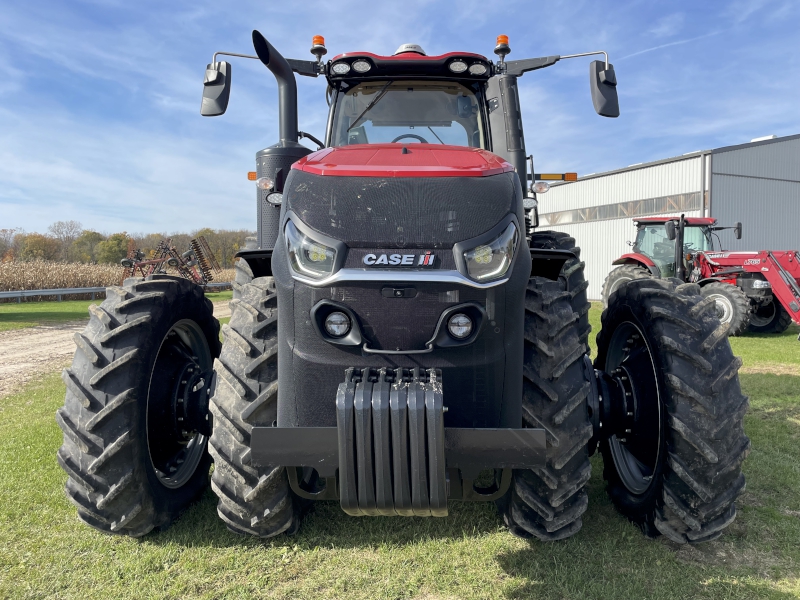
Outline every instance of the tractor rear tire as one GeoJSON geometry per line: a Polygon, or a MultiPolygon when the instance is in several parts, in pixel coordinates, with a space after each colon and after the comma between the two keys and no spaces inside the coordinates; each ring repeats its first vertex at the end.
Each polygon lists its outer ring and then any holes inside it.
{"type": "Polygon", "coordinates": [[[555,541],[574,535],[582,526],[582,515],[588,507],[588,497],[585,487],[592,475],[587,446],[593,431],[589,419],[586,400],[590,390],[579,316],[572,308],[573,295],[562,289],[561,283],[537,277],[531,279],[526,290],[523,377],[523,421],[525,426],[543,428],[546,432],[546,465],[535,470],[515,470],[511,489],[501,505],[505,522],[512,533],[525,537],[533,536],[543,541],[555,541]]]}
{"type": "Polygon", "coordinates": [[[755,333],[770,333],[779,334],[785,332],[791,324],[792,320],[791,316],[782,305],[778,299],[773,296],[772,302],[753,311],[748,327],[749,331],[755,333]]]}
{"type": "Polygon", "coordinates": [[[210,408],[215,422],[209,446],[215,465],[211,481],[212,488],[218,497],[218,513],[229,529],[235,533],[266,538],[297,531],[300,522],[299,503],[292,493],[284,466],[256,467],[251,462],[251,433],[255,426],[274,426],[277,417],[278,365],[277,295],[272,277],[260,277],[240,286],[239,297],[231,301],[232,315],[229,323],[222,327],[224,339],[221,355],[215,363],[215,385],[210,408]]]}
{"type": "Polygon", "coordinates": [[[207,383],[211,380],[213,361],[219,354],[219,324],[213,316],[213,306],[198,286],[183,278],[157,274],[146,278],[127,278],[121,286],[108,287],[103,304],[88,307],[91,317],[85,330],[74,335],[77,347],[72,365],[61,374],[67,388],[64,406],[55,415],[65,438],[56,458],[69,477],[65,486],[68,499],[77,506],[79,519],[104,532],[141,537],[155,528],[168,526],[208,485],[210,460],[206,447],[208,437],[198,429],[207,429],[207,383]]]}
{"type": "Polygon", "coordinates": [[[584,345],[587,353],[591,350],[587,341],[592,328],[589,322],[589,312],[591,305],[587,298],[588,283],[585,278],[585,262],[580,260],[581,249],[575,245],[575,239],[566,233],[553,231],[533,232],[529,247],[539,249],[553,249],[566,250],[574,253],[576,257],[565,262],[559,277],[562,283],[563,289],[570,293],[573,311],[579,315],[579,337],[584,345]]]}
{"type": "Polygon", "coordinates": [[[751,307],[749,299],[739,287],[725,283],[715,282],[705,285],[702,289],[702,297],[715,299],[716,313],[721,322],[729,327],[728,336],[738,336],[747,330],[750,320],[751,307]]]}
{"type": "Polygon", "coordinates": [[[628,405],[629,429],[601,442],[607,491],[619,511],[653,537],[662,534],[676,543],[699,543],[717,538],[736,516],[735,498],[746,488],[741,466],[751,446],[743,431],[743,417],[748,408],[748,399],[741,392],[738,376],[741,359],[733,355],[727,336],[727,326],[717,320],[713,298],[701,298],[699,285],[651,279],[631,282],[619,289],[603,313],[595,367],[631,383],[635,406],[628,405]]]}
{"type": "Polygon", "coordinates": [[[608,307],[611,295],[621,286],[630,281],[648,278],[652,278],[652,274],[645,268],[639,265],[629,264],[625,264],[612,269],[604,281],[601,294],[604,308],[608,307]]]}

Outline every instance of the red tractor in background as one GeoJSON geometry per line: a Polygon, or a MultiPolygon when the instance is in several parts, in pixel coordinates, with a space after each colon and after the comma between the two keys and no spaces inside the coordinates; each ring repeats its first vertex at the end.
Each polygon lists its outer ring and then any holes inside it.
{"type": "Polygon", "coordinates": [[[676,278],[685,282],[699,283],[703,296],[714,298],[720,320],[730,324],[729,335],[737,335],[747,330],[758,333],[783,333],[793,321],[800,325],[800,254],[797,250],[781,251],[723,251],[715,232],[724,229],[733,229],[737,239],[741,238],[741,222],[732,227],[718,226],[716,219],[705,217],[647,217],[636,219],[637,235],[632,245],[633,252],[621,256],[612,264],[620,266],[610,272],[604,283],[602,292],[604,305],[608,305],[609,298],[623,283],[640,278],[676,278]],[[714,249],[714,236],[720,248],[714,249]]]}

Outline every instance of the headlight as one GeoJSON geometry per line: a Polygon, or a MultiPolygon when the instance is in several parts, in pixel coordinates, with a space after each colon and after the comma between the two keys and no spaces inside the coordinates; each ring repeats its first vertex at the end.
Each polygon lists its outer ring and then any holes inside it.
{"type": "Polygon", "coordinates": [[[461,73],[467,70],[467,65],[464,61],[457,60],[450,63],[449,68],[452,72],[457,73],[461,73]]]}
{"type": "Polygon", "coordinates": [[[301,233],[292,222],[288,220],[285,231],[289,256],[291,266],[297,273],[315,279],[319,279],[332,274],[334,268],[336,256],[336,250],[318,242],[301,233]]]}
{"type": "Polygon", "coordinates": [[[353,63],[352,67],[356,72],[361,73],[365,73],[371,69],[371,65],[368,61],[362,60],[358,60],[353,63]]]}
{"type": "Polygon", "coordinates": [[[350,65],[346,62],[337,62],[332,67],[332,71],[337,75],[343,75],[347,74],[350,70],[350,65]]]}
{"type": "Polygon", "coordinates": [[[476,281],[488,281],[500,278],[506,274],[511,264],[518,240],[517,227],[511,222],[499,237],[487,244],[483,244],[471,250],[464,252],[464,256],[469,276],[476,281]]]}
{"type": "Polygon", "coordinates": [[[485,65],[478,63],[469,66],[469,73],[473,75],[483,75],[486,73],[487,69],[485,65]]]}

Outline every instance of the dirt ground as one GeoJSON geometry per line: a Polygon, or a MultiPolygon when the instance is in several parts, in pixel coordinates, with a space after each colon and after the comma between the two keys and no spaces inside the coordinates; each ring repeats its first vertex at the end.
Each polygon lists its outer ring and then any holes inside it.
{"type": "MultiPolygon", "coordinates": [[[[73,337],[75,332],[82,331],[86,324],[86,320],[82,320],[0,332],[0,398],[12,393],[37,375],[58,370],[67,366],[71,363],[75,348],[73,337]]],[[[219,319],[229,317],[230,313],[228,302],[214,303],[214,314],[219,319]]]]}

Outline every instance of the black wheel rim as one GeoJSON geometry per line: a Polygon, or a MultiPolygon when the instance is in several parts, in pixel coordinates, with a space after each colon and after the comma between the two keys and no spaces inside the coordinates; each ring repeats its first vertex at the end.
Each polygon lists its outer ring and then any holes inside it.
{"type": "Polygon", "coordinates": [[[662,409],[655,361],[642,330],[633,322],[622,322],[611,337],[605,363],[606,371],[614,377],[625,394],[625,412],[615,433],[608,440],[611,456],[623,485],[634,495],[643,495],[653,485],[654,475],[661,457],[662,433],[662,409]]]}
{"type": "Polygon", "coordinates": [[[188,482],[194,474],[206,451],[210,429],[208,413],[208,391],[213,365],[213,360],[205,335],[198,325],[193,320],[181,320],[174,324],[161,342],[151,375],[148,392],[146,421],[148,452],[151,465],[161,484],[170,489],[180,488],[188,482]]]}

